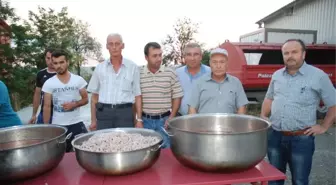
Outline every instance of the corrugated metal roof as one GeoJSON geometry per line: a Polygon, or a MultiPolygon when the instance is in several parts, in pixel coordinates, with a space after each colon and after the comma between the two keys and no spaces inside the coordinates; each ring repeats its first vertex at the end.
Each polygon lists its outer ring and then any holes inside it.
{"type": "Polygon", "coordinates": [[[294,7],[302,5],[304,3],[310,3],[312,1],[316,1],[314,0],[294,0],[294,1],[286,5],[272,13],[256,22],[256,24],[257,24],[261,25],[260,24],[264,23],[264,22],[277,17],[281,15],[285,12],[289,10],[294,7]]]}

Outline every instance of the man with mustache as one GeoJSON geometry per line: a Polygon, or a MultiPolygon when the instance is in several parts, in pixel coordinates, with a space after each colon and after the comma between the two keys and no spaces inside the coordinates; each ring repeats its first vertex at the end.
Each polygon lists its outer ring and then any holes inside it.
{"type": "MultiPolygon", "coordinates": [[[[270,120],[272,124],[268,134],[268,156],[270,163],[284,173],[286,173],[286,165],[289,164],[290,169],[292,176],[292,185],[309,185],[309,175],[311,170],[313,155],[315,148],[314,140],[316,135],[325,133],[335,120],[336,105],[335,90],[330,79],[326,73],[319,69],[310,65],[305,62],[306,49],[303,41],[298,39],[290,39],[283,44],[282,51],[285,67],[275,72],[273,75],[262,106],[261,117],[267,120],[271,112],[270,120]],[[322,124],[317,124],[316,115],[316,109],[321,99],[328,108],[328,112],[322,124]]],[[[283,185],[285,180],[281,180],[268,183],[271,185],[283,185]]]]}
{"type": "Polygon", "coordinates": [[[183,93],[180,83],[174,69],[169,68],[162,65],[162,51],[161,46],[155,42],[151,42],[145,45],[144,51],[145,57],[147,61],[147,65],[142,67],[140,73],[140,84],[143,103],[142,111],[143,110],[142,116],[144,128],[150,129],[154,130],[158,132],[162,135],[164,142],[163,148],[167,148],[170,147],[169,137],[164,130],[167,126],[168,120],[175,117],[180,106],[181,100],[183,93]]]}
{"type": "Polygon", "coordinates": [[[242,85],[239,79],[233,76],[226,73],[229,63],[228,52],[224,49],[220,48],[216,48],[210,52],[210,63],[211,73],[206,74],[201,77],[197,81],[193,86],[190,98],[188,102],[189,108],[189,114],[204,113],[229,113],[246,114],[246,105],[248,104],[248,100],[245,93],[242,85]]]}
{"type": "Polygon", "coordinates": [[[72,151],[72,147],[71,142],[76,135],[87,132],[87,130],[80,115],[80,107],[86,105],[88,102],[88,94],[85,88],[87,83],[83,78],[77,75],[73,74],[68,71],[69,63],[68,55],[65,51],[59,50],[55,50],[52,54],[52,62],[57,74],[46,81],[42,88],[44,95],[43,121],[47,124],[50,119],[51,115],[51,103],[53,100],[53,112],[52,123],[58,125],[64,126],[68,129],[67,134],[72,133],[71,139],[66,140],[66,152],[72,151]]]}
{"type": "Polygon", "coordinates": [[[187,115],[188,113],[188,107],[187,102],[191,94],[192,86],[197,80],[205,74],[210,73],[210,67],[207,66],[201,63],[202,57],[202,51],[200,45],[196,43],[190,43],[185,46],[185,48],[183,54],[184,59],[186,66],[181,67],[175,70],[179,78],[184,94],[178,114],[181,115],[187,115]]]}

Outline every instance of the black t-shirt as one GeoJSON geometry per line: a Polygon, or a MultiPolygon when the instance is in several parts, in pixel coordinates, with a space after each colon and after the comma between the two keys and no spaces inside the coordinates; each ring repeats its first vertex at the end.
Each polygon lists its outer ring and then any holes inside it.
{"type": "MultiPolygon", "coordinates": [[[[48,72],[47,68],[41,70],[37,73],[36,82],[36,87],[38,87],[42,89],[43,85],[47,80],[57,74],[55,73],[57,72],[52,73],[48,72]]],[[[41,97],[40,101],[41,107],[41,113],[43,110],[43,93],[41,90],[41,97]]]]}

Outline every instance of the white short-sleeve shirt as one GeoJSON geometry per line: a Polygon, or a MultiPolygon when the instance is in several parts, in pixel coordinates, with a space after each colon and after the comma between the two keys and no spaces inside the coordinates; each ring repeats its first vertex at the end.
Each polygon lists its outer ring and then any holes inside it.
{"type": "Polygon", "coordinates": [[[83,121],[80,117],[80,107],[78,107],[73,110],[65,111],[62,105],[66,103],[78,101],[81,99],[80,93],[80,89],[86,88],[87,82],[83,78],[77,75],[70,73],[71,75],[69,82],[65,84],[58,79],[57,75],[47,80],[42,88],[43,93],[48,93],[52,95],[53,109],[52,124],[63,125],[69,125],[77,123],[83,121]]]}

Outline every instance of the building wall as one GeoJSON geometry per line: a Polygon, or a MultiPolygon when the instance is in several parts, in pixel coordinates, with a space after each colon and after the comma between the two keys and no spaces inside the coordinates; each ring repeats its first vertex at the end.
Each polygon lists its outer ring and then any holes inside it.
{"type": "Polygon", "coordinates": [[[317,31],[315,30],[301,30],[303,29],[297,30],[289,29],[269,28],[263,28],[254,32],[248,33],[244,35],[240,36],[240,42],[250,42],[277,43],[284,43],[286,40],[294,38],[300,39],[307,43],[316,43],[317,41],[317,31]]]}
{"type": "Polygon", "coordinates": [[[255,32],[241,36],[240,38],[240,42],[260,42],[260,41],[264,42],[264,36],[265,38],[264,31],[265,30],[262,30],[255,32]]]}
{"type": "Polygon", "coordinates": [[[289,16],[283,15],[272,20],[269,20],[264,23],[264,28],[273,28],[294,29],[317,30],[317,43],[321,43],[326,42],[330,44],[336,44],[336,0],[314,0],[306,3],[302,6],[298,7],[294,7],[293,15],[289,16]]]}

